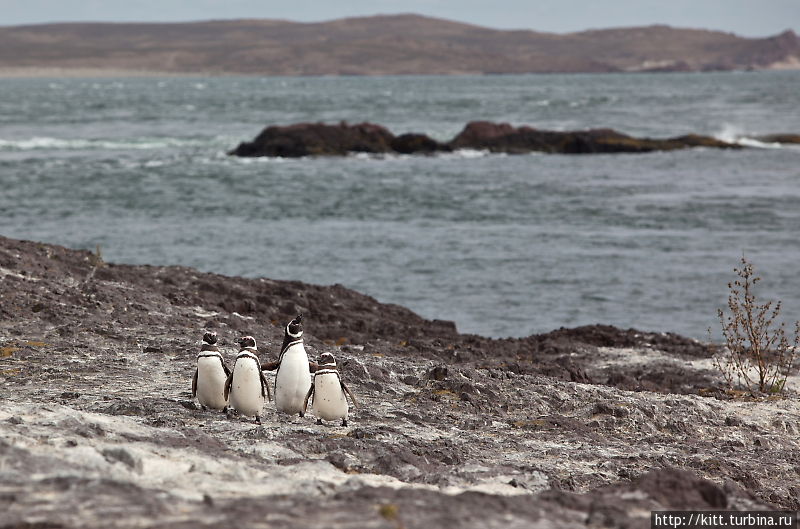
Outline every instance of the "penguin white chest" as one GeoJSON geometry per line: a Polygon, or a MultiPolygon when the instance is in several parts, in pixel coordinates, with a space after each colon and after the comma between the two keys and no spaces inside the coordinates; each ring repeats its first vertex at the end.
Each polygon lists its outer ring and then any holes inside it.
{"type": "Polygon", "coordinates": [[[326,420],[347,419],[348,415],[348,407],[345,394],[342,389],[339,377],[336,373],[328,373],[315,376],[314,383],[313,403],[312,407],[314,415],[319,418],[326,420]]]}
{"type": "Polygon", "coordinates": [[[201,405],[215,409],[223,409],[228,403],[224,396],[224,387],[227,377],[222,365],[221,358],[216,356],[208,356],[198,358],[197,365],[197,392],[196,394],[198,401],[201,405]]]}
{"type": "Polygon", "coordinates": [[[234,368],[230,391],[229,395],[230,403],[236,410],[245,415],[251,415],[260,416],[263,407],[265,403],[265,398],[262,394],[260,367],[257,362],[248,358],[237,360],[234,368]]]}
{"type": "Polygon", "coordinates": [[[275,384],[275,400],[278,411],[289,413],[302,413],[306,395],[311,385],[311,378],[308,357],[302,344],[291,345],[284,354],[277,372],[275,384]]]}

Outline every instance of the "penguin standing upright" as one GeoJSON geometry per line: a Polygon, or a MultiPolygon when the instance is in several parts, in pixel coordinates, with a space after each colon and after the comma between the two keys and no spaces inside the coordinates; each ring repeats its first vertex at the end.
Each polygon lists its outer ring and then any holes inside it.
{"type": "Polygon", "coordinates": [[[341,379],[336,364],[335,359],[331,353],[325,353],[320,356],[317,369],[314,374],[312,385],[305,398],[303,406],[304,412],[307,408],[309,399],[313,397],[312,409],[318,424],[322,424],[322,420],[342,420],[342,426],[347,426],[348,412],[348,406],[346,398],[349,394],[355,408],[358,404],[354,396],[341,379]]]}
{"type": "Polygon", "coordinates": [[[311,385],[311,372],[316,369],[316,365],[309,362],[303,343],[302,316],[300,314],[286,326],[284,339],[278,361],[267,363],[262,369],[271,371],[277,369],[275,380],[275,401],[277,410],[284,413],[291,414],[298,413],[301,418],[304,414],[304,399],[311,385]]]}
{"type": "Polygon", "coordinates": [[[217,345],[217,334],[213,332],[206,332],[203,337],[203,343],[200,351],[197,356],[197,364],[192,383],[192,396],[197,398],[202,408],[225,409],[228,403],[224,393],[225,383],[231,372],[226,365],[217,345]]]}
{"type": "Polygon", "coordinates": [[[256,340],[251,336],[246,336],[239,339],[240,350],[231,373],[226,380],[224,391],[224,396],[230,399],[230,405],[240,413],[247,416],[255,416],[257,424],[261,424],[260,416],[267,397],[271,400],[269,387],[261,369],[261,365],[257,355],[256,340]]]}

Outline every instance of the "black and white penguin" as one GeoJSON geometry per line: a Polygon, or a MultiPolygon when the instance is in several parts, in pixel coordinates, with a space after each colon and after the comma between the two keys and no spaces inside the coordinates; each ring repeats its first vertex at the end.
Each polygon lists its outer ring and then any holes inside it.
{"type": "Polygon", "coordinates": [[[275,381],[275,401],[277,410],[284,413],[291,414],[297,413],[301,418],[304,414],[303,404],[305,397],[311,386],[311,372],[316,368],[316,364],[310,363],[303,344],[302,315],[298,316],[285,326],[285,334],[278,361],[267,363],[262,369],[271,371],[277,369],[275,381]]]}
{"type": "Polygon", "coordinates": [[[325,353],[320,356],[317,369],[314,374],[312,385],[304,399],[303,410],[307,409],[309,400],[313,395],[312,409],[318,424],[322,424],[322,420],[342,420],[342,426],[347,426],[348,412],[349,411],[346,396],[350,397],[353,402],[353,406],[357,407],[356,398],[342,380],[338,371],[334,356],[330,353],[325,353]]]}
{"type": "Polygon", "coordinates": [[[266,380],[263,374],[257,354],[256,341],[252,336],[246,336],[239,339],[240,350],[235,361],[232,373],[228,377],[225,383],[224,394],[225,398],[229,398],[230,405],[240,413],[246,416],[255,416],[257,424],[261,424],[260,416],[267,398],[271,399],[271,394],[266,380]]]}
{"type": "Polygon", "coordinates": [[[231,372],[226,365],[217,345],[217,334],[213,332],[206,332],[203,337],[203,343],[197,357],[197,364],[192,383],[192,396],[197,398],[203,410],[209,408],[221,410],[227,407],[228,401],[224,394],[224,389],[227,379],[231,372]]]}

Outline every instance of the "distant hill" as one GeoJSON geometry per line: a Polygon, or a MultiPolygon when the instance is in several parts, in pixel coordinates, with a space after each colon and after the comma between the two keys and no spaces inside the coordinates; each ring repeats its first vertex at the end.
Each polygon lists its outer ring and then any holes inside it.
{"type": "Polygon", "coordinates": [[[47,69],[87,69],[189,73],[283,75],[470,74],[561,72],[691,71],[750,69],[800,69],[800,39],[791,29],[770,38],[743,38],[729,33],[658,26],[597,30],[566,34],[498,30],[415,15],[396,15],[343,19],[319,23],[302,23],[274,20],[240,20],[181,23],[71,23],[0,27],[0,71],[47,69]]]}

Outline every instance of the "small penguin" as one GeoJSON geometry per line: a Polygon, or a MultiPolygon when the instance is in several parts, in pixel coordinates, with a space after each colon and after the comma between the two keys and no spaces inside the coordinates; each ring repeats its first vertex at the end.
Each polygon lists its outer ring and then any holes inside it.
{"type": "Polygon", "coordinates": [[[237,357],[232,371],[225,382],[224,393],[225,399],[230,398],[230,405],[243,415],[250,416],[255,416],[257,424],[261,424],[260,416],[267,397],[271,401],[271,394],[266,380],[263,374],[257,354],[256,341],[252,336],[246,336],[239,339],[240,351],[237,357]]]}
{"type": "Polygon", "coordinates": [[[311,386],[311,374],[316,368],[316,364],[310,363],[303,344],[302,315],[299,315],[286,326],[284,339],[278,361],[267,363],[262,369],[270,371],[277,369],[275,380],[275,401],[277,410],[284,413],[291,414],[298,413],[301,418],[305,415],[303,405],[305,396],[311,386]]]}
{"type": "Polygon", "coordinates": [[[317,369],[314,374],[312,385],[305,398],[303,406],[304,412],[307,408],[309,400],[313,397],[312,410],[317,419],[317,424],[323,424],[322,420],[331,420],[342,419],[342,426],[347,426],[348,408],[346,396],[350,396],[354,407],[358,407],[356,398],[342,380],[338,371],[334,356],[330,353],[325,353],[320,356],[317,369]]]}
{"type": "Polygon", "coordinates": [[[228,403],[224,393],[224,389],[226,381],[231,372],[226,365],[217,345],[217,334],[213,332],[206,332],[203,337],[203,343],[200,351],[197,356],[197,364],[192,383],[192,396],[197,398],[203,410],[210,408],[220,410],[226,408],[228,403]]]}

